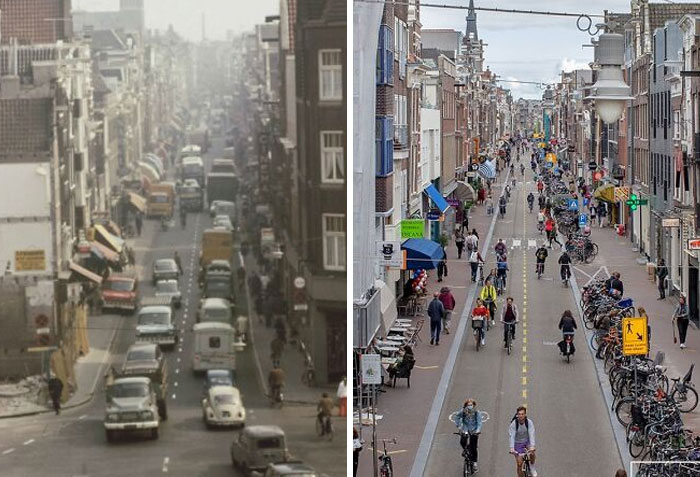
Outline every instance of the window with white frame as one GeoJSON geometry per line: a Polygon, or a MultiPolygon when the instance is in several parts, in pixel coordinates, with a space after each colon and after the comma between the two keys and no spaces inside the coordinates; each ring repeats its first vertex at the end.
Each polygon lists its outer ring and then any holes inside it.
{"type": "Polygon", "coordinates": [[[342,131],[320,131],[321,149],[321,183],[343,184],[345,180],[345,168],[344,159],[343,138],[344,136],[342,131]]]}
{"type": "Polygon", "coordinates": [[[681,127],[680,110],[677,110],[673,112],[673,139],[680,140],[681,136],[680,129],[681,127]]]}
{"type": "Polygon", "coordinates": [[[346,268],[346,222],[344,214],[322,214],[323,226],[323,241],[324,269],[335,271],[344,271],[346,268]]]}
{"type": "Polygon", "coordinates": [[[327,49],[325,50],[319,50],[319,98],[322,101],[337,100],[343,100],[343,65],[342,50],[338,49],[327,49]]]}

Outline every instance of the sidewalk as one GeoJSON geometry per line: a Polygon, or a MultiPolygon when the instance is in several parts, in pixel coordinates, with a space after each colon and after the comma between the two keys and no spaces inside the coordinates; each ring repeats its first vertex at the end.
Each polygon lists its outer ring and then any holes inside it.
{"type": "MultiPolygon", "coordinates": [[[[443,278],[443,282],[437,282],[437,274],[435,270],[431,271],[427,283],[428,301],[432,299],[432,294],[445,286],[449,287],[456,301],[450,325],[450,334],[442,334],[439,346],[431,346],[429,320],[426,316],[419,316],[414,319],[427,319],[420,334],[421,339],[414,349],[416,361],[411,377],[411,388],[407,389],[405,379],[399,379],[395,388],[385,385],[378,395],[377,406],[377,415],[382,417],[377,422],[378,455],[382,450],[382,439],[397,438],[397,446],[388,444],[387,451],[392,452],[392,461],[395,475],[406,476],[410,474],[423,433],[427,423],[433,400],[439,386],[445,363],[448,357],[469,294],[476,284],[471,282],[471,273],[468,261],[468,251],[464,250],[461,260],[457,260],[457,251],[452,238],[447,248],[448,276],[443,278]]],[[[486,205],[473,206],[470,211],[469,230],[475,229],[480,236],[479,251],[483,250],[484,243],[493,217],[486,214],[486,205]]],[[[360,428],[365,449],[360,453],[358,475],[365,476],[373,476],[372,442],[372,424],[360,428]]],[[[493,187],[493,197],[499,197],[501,184],[497,183],[493,187]]],[[[484,260],[493,262],[493,258],[482,253],[484,260]]],[[[504,170],[497,179],[501,180],[507,176],[504,170]]]]}
{"type": "MultiPolygon", "coordinates": [[[[635,308],[644,307],[647,312],[651,329],[650,354],[651,358],[659,351],[663,351],[665,355],[664,367],[666,367],[668,378],[682,377],[693,363],[700,361],[700,332],[691,320],[688,330],[685,350],[680,349],[678,344],[674,344],[671,317],[678,303],[677,297],[668,297],[664,300],[657,300],[659,295],[656,283],[650,279],[646,267],[646,260],[640,253],[633,250],[633,245],[628,238],[618,236],[612,228],[604,228],[592,227],[591,239],[599,246],[599,254],[591,265],[575,265],[574,269],[581,288],[590,278],[586,276],[599,272],[596,278],[607,278],[608,274],[616,271],[620,272],[625,296],[633,299],[635,308]]],[[[697,407],[694,412],[682,415],[685,426],[700,432],[700,411],[697,407]]],[[[693,381],[697,390],[700,381],[696,369],[693,381]]]]}

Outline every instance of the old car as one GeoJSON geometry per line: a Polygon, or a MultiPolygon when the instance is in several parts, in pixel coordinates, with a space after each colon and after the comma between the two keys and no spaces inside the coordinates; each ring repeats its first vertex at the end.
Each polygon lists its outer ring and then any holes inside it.
{"type": "Polygon", "coordinates": [[[138,286],[138,281],[135,276],[112,274],[104,280],[102,284],[101,293],[103,304],[103,309],[111,309],[130,312],[132,313],[136,311],[139,305],[138,286]]]}
{"type": "Polygon", "coordinates": [[[203,419],[207,427],[245,426],[246,412],[242,402],[239,390],[233,386],[227,385],[216,385],[209,388],[206,395],[202,400],[203,419]]]}
{"type": "Polygon", "coordinates": [[[106,405],[104,423],[107,441],[112,442],[117,434],[136,431],[148,431],[152,439],[157,439],[159,434],[159,414],[156,391],[150,378],[138,376],[136,377],[120,377],[108,380],[106,388],[106,405]]]}
{"type": "Polygon", "coordinates": [[[215,215],[213,222],[213,228],[217,229],[218,228],[224,229],[233,232],[234,228],[231,220],[228,215],[222,215],[215,215]]]}
{"type": "Polygon", "coordinates": [[[214,217],[219,215],[223,215],[228,216],[232,223],[234,222],[236,217],[236,203],[229,201],[217,201],[214,207],[214,217]]]}
{"type": "Polygon", "coordinates": [[[182,301],[181,293],[179,287],[178,280],[169,279],[165,280],[157,280],[155,287],[155,297],[168,297],[172,306],[176,308],[180,308],[182,301]]]}
{"type": "Polygon", "coordinates": [[[119,377],[134,377],[139,376],[149,378],[156,394],[158,410],[161,420],[167,420],[167,405],[166,401],[167,393],[167,363],[159,346],[154,343],[136,342],[128,348],[125,359],[119,373],[119,377]]]}
{"type": "Polygon", "coordinates": [[[154,262],[152,273],[152,284],[155,286],[158,280],[167,280],[169,279],[178,280],[180,275],[180,271],[175,260],[171,258],[159,259],[154,262]]]}
{"type": "Polygon", "coordinates": [[[273,425],[255,425],[243,429],[233,441],[230,448],[230,454],[233,466],[241,469],[245,475],[250,475],[254,471],[262,471],[271,463],[278,463],[290,461],[290,455],[286,443],[285,433],[280,427],[273,425]]]}
{"type": "Polygon", "coordinates": [[[235,386],[235,381],[234,374],[233,370],[227,369],[209,369],[206,373],[204,388],[205,394],[211,387],[219,385],[226,386],[235,386]]]}
{"type": "Polygon", "coordinates": [[[174,320],[172,306],[145,306],[140,309],[137,316],[136,337],[137,341],[144,342],[156,343],[164,347],[174,348],[179,340],[179,331],[174,320]]]}
{"type": "Polygon", "coordinates": [[[263,473],[255,471],[251,474],[254,477],[320,477],[319,473],[309,466],[299,461],[297,462],[288,462],[269,464],[263,473]]]}
{"type": "Polygon", "coordinates": [[[196,318],[197,323],[204,322],[218,322],[232,325],[232,304],[228,300],[220,298],[206,298],[201,300],[199,309],[196,318]]]}

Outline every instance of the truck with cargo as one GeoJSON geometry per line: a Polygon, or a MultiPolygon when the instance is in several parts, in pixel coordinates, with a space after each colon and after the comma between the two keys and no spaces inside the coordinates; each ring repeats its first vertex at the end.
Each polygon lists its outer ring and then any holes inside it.
{"type": "Polygon", "coordinates": [[[190,157],[183,158],[180,167],[180,179],[184,182],[188,179],[195,179],[200,186],[204,188],[205,170],[203,161],[201,157],[192,156],[190,157]]]}
{"type": "Polygon", "coordinates": [[[209,206],[215,200],[220,200],[236,202],[237,178],[235,174],[231,173],[217,172],[207,174],[207,182],[206,186],[207,190],[207,199],[209,206]]]}
{"type": "Polygon", "coordinates": [[[214,260],[225,260],[231,263],[233,252],[233,236],[230,231],[215,229],[206,229],[202,235],[202,243],[200,259],[200,266],[203,270],[214,260]]]}
{"type": "Polygon", "coordinates": [[[171,182],[161,182],[150,186],[147,199],[147,216],[160,218],[164,217],[171,218],[174,212],[175,188],[175,184],[171,182]]]}

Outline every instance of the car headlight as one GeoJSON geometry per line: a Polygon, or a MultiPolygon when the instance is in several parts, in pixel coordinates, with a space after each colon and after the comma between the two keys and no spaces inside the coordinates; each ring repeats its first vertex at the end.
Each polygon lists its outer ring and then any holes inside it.
{"type": "Polygon", "coordinates": [[[150,411],[141,411],[140,416],[142,420],[152,420],[153,418],[153,413],[150,411]]]}
{"type": "Polygon", "coordinates": [[[116,413],[108,413],[106,416],[106,420],[109,421],[114,422],[118,421],[119,417],[120,416],[116,413]]]}

